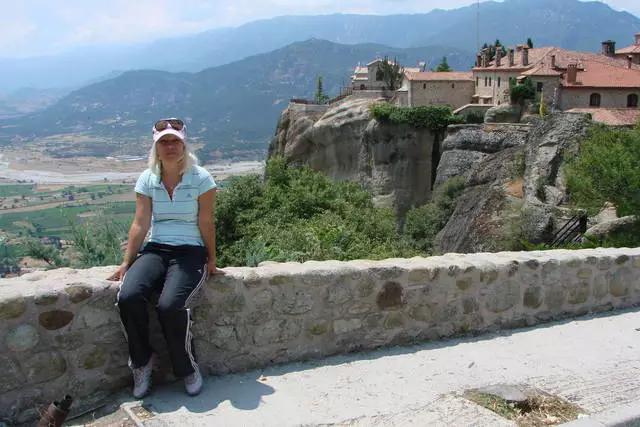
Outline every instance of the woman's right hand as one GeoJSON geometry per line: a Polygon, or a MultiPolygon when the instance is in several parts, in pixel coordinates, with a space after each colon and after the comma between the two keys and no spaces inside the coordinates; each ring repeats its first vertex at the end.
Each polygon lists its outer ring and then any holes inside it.
{"type": "Polygon", "coordinates": [[[107,280],[112,281],[122,281],[126,272],[129,268],[129,264],[127,263],[122,263],[118,268],[112,275],[107,278],[107,280]]]}

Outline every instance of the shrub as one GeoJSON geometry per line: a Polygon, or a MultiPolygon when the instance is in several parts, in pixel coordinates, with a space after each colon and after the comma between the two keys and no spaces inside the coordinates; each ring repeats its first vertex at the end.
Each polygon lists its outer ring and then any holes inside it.
{"type": "Polygon", "coordinates": [[[404,235],[407,242],[415,249],[421,252],[431,253],[433,249],[433,242],[437,234],[444,228],[455,208],[457,199],[462,193],[465,187],[465,179],[461,175],[448,180],[436,188],[434,191],[432,199],[429,203],[412,209],[408,211],[405,218],[404,235]]]}
{"type": "Polygon", "coordinates": [[[407,124],[416,128],[425,128],[430,130],[435,133],[440,133],[444,131],[449,124],[458,123],[460,119],[453,117],[450,107],[434,106],[400,107],[385,103],[375,103],[370,108],[371,114],[379,123],[402,124],[407,124]]]}

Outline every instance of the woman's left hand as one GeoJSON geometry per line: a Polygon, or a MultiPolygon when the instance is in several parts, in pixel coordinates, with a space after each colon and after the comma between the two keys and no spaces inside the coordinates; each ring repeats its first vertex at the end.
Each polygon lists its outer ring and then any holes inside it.
{"type": "Polygon", "coordinates": [[[226,274],[226,272],[216,267],[216,263],[215,259],[213,260],[209,260],[207,264],[207,268],[208,276],[211,277],[215,275],[221,275],[226,274]]]}

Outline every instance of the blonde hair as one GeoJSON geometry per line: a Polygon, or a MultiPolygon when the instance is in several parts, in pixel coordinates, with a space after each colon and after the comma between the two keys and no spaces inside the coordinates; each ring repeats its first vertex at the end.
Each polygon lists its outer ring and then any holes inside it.
{"type": "MultiPolygon", "coordinates": [[[[184,155],[181,161],[181,166],[180,173],[182,174],[194,165],[198,165],[199,161],[197,157],[192,151],[185,137],[182,141],[184,146],[184,155]]],[[[158,156],[157,149],[157,142],[154,142],[150,151],[148,162],[148,166],[152,173],[160,177],[162,163],[158,156]]]]}

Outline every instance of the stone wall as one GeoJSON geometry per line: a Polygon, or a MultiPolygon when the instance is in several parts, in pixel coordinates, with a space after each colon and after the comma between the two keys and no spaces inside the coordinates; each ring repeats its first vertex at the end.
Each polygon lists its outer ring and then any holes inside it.
{"type": "MultiPolygon", "coordinates": [[[[205,374],[224,374],[277,363],[323,357],[333,354],[482,332],[498,328],[522,327],[559,318],[632,306],[640,302],[640,249],[600,249],[596,250],[450,255],[440,257],[346,262],[266,263],[257,268],[227,268],[228,275],[209,280],[194,310],[196,349],[205,374]]],[[[104,279],[114,268],[104,267],[85,270],[64,269],[33,273],[18,278],[0,280],[0,422],[14,423],[36,419],[38,406],[69,393],[75,397],[74,411],[88,408],[129,384],[130,374],[127,365],[127,350],[114,303],[117,289],[104,279]]],[[[171,379],[165,368],[170,365],[155,322],[153,345],[161,353],[164,379],[171,379]]]]}
{"type": "Polygon", "coordinates": [[[627,98],[631,93],[640,96],[640,91],[636,89],[615,89],[589,88],[572,88],[562,90],[560,104],[562,109],[583,108],[588,108],[590,105],[590,95],[598,92],[601,96],[600,108],[627,108],[627,98]]]}
{"type": "Polygon", "coordinates": [[[408,103],[411,107],[427,105],[448,106],[454,109],[470,103],[474,92],[475,83],[471,80],[467,81],[426,81],[417,81],[410,81],[408,97],[408,103]]]}

